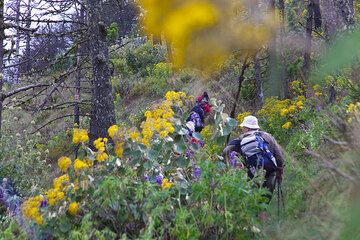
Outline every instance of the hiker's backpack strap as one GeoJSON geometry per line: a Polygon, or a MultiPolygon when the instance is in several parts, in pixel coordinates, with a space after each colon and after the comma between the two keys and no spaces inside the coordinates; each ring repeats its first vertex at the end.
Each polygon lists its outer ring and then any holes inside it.
{"type": "Polygon", "coordinates": [[[272,161],[272,162],[275,166],[277,169],[277,165],[276,160],[273,155],[271,151],[269,149],[267,145],[267,143],[263,137],[260,132],[256,132],[255,134],[256,140],[258,144],[258,147],[267,158],[272,161]]]}

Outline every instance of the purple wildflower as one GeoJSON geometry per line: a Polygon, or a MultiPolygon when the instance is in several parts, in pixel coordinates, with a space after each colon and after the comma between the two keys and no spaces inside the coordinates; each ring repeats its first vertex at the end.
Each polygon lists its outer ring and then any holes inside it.
{"type": "Polygon", "coordinates": [[[144,175],[144,181],[149,181],[150,179],[148,175],[144,175]]]}
{"type": "Polygon", "coordinates": [[[200,140],[199,143],[200,147],[203,148],[205,144],[203,140],[200,140]]]}
{"type": "Polygon", "coordinates": [[[156,176],[156,183],[161,186],[162,184],[163,176],[160,174],[156,176]]]}
{"type": "Polygon", "coordinates": [[[230,156],[230,160],[229,162],[231,167],[236,168],[237,164],[237,153],[234,151],[233,151],[228,155],[230,156]]]}
{"type": "Polygon", "coordinates": [[[189,149],[187,149],[186,152],[186,157],[189,158],[193,158],[193,154],[191,150],[189,149]]]}
{"type": "Polygon", "coordinates": [[[41,203],[40,207],[42,208],[47,206],[47,201],[45,198],[41,203]]]}
{"type": "Polygon", "coordinates": [[[201,168],[197,166],[194,168],[194,175],[196,179],[199,179],[200,177],[201,172],[201,168]]]}

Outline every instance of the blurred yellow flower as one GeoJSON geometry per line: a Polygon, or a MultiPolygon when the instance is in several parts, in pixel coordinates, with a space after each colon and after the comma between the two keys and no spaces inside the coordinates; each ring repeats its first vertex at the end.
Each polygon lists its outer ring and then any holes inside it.
{"type": "Polygon", "coordinates": [[[68,210],[68,213],[73,216],[74,216],[78,213],[79,209],[79,204],[77,202],[74,202],[70,203],[68,210]]]}
{"type": "Polygon", "coordinates": [[[290,122],[286,122],[283,126],[282,124],[282,128],[287,129],[291,128],[292,123],[290,122]]]}
{"type": "Polygon", "coordinates": [[[58,165],[61,170],[61,171],[66,172],[67,172],[68,168],[70,167],[72,162],[70,158],[66,157],[61,157],[60,159],[59,157],[58,164],[58,165]]]}

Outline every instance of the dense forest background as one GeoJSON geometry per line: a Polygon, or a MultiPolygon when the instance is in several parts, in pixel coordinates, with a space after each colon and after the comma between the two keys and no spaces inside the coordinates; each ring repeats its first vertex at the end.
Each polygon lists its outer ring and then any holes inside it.
{"type": "Polygon", "coordinates": [[[206,0],[89,0],[85,1],[17,0],[0,0],[0,180],[0,239],[301,239],[360,239],[360,210],[357,204],[359,199],[360,69],[360,2],[356,0],[240,0],[236,1],[206,0]],[[245,171],[233,168],[223,161],[222,152],[228,141],[240,135],[239,123],[248,115],[257,115],[262,129],[272,134],[282,146],[286,157],[283,187],[285,206],[281,208],[276,191],[269,206],[263,203],[264,190],[252,187],[258,179],[249,182],[245,171]],[[212,112],[203,131],[188,141],[184,123],[198,95],[208,91],[211,99],[212,112]],[[257,216],[262,211],[268,212],[269,218],[264,221],[257,216]]]}

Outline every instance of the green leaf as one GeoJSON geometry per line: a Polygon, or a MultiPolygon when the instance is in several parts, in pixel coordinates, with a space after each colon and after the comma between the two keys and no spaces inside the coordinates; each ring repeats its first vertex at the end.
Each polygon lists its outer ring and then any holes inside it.
{"type": "Polygon", "coordinates": [[[145,165],[143,165],[145,169],[149,169],[152,168],[153,164],[150,160],[148,160],[143,164],[145,165]]]}
{"type": "Polygon", "coordinates": [[[203,138],[202,134],[198,133],[199,132],[194,132],[192,135],[195,139],[199,141],[199,140],[203,140],[203,138]]]}
{"type": "Polygon", "coordinates": [[[61,220],[60,218],[59,227],[60,231],[64,233],[68,232],[71,228],[71,224],[69,222],[66,218],[62,218],[61,220]]]}
{"type": "Polygon", "coordinates": [[[237,120],[236,120],[232,118],[228,118],[227,120],[227,124],[232,127],[232,128],[237,126],[238,124],[237,120]]]}
{"type": "Polygon", "coordinates": [[[199,148],[198,144],[192,143],[190,145],[190,149],[195,152],[199,149],[199,148]]]}
{"type": "Polygon", "coordinates": [[[175,151],[181,154],[184,153],[185,153],[186,149],[186,146],[182,143],[176,143],[175,146],[175,151]]]}
{"type": "Polygon", "coordinates": [[[229,135],[232,129],[232,127],[231,127],[227,125],[223,127],[221,134],[224,136],[225,136],[229,135]]]}
{"type": "Polygon", "coordinates": [[[219,136],[221,137],[217,137],[215,140],[217,145],[222,146],[225,144],[226,137],[224,136],[219,136]]]}
{"type": "Polygon", "coordinates": [[[189,163],[188,159],[187,159],[184,157],[180,157],[176,159],[176,165],[179,167],[183,168],[187,167],[189,163]]]}
{"type": "Polygon", "coordinates": [[[159,156],[159,152],[153,149],[150,149],[148,152],[148,157],[150,160],[154,160],[159,156]]]}

